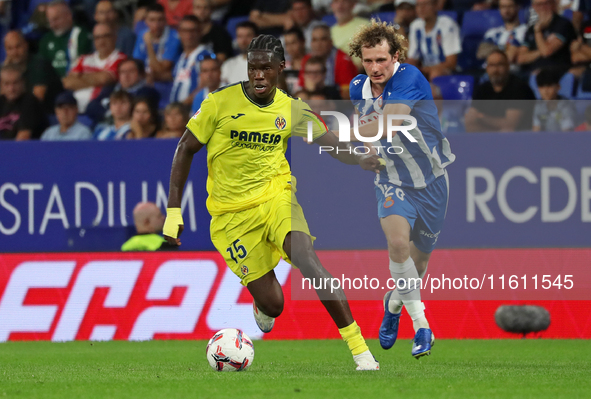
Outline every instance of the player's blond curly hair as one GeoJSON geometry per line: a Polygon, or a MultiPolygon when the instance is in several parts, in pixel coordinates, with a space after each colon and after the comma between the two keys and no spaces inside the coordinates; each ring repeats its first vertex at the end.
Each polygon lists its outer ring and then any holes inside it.
{"type": "Polygon", "coordinates": [[[348,55],[362,59],[362,49],[373,47],[380,44],[384,40],[388,43],[390,48],[389,53],[393,56],[399,51],[399,62],[403,62],[406,58],[408,48],[407,41],[404,36],[396,32],[396,29],[390,24],[372,18],[370,24],[362,26],[356,33],[349,46],[350,50],[348,55]]]}

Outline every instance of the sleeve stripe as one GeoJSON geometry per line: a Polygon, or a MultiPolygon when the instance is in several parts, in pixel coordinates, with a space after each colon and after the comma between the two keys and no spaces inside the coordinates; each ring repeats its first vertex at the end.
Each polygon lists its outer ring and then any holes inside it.
{"type": "MultiPolygon", "coordinates": [[[[325,131],[327,131],[329,130],[327,126],[322,117],[318,114],[310,110],[306,109],[303,110],[306,111],[316,116],[316,118],[312,118],[309,114],[308,116],[314,120],[318,122],[319,120],[322,124],[321,125],[319,124],[320,127],[324,126],[325,131]]],[[[303,114],[306,115],[308,114],[303,114]]]]}

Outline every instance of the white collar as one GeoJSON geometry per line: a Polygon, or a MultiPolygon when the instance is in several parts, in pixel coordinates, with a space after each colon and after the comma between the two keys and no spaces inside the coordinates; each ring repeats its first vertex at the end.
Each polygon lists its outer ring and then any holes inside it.
{"type": "MultiPolygon", "coordinates": [[[[362,99],[372,99],[374,98],[372,93],[370,76],[368,76],[363,85],[362,90],[362,99]]],[[[391,78],[395,75],[401,63],[397,62],[396,61],[392,77],[391,78]]]]}

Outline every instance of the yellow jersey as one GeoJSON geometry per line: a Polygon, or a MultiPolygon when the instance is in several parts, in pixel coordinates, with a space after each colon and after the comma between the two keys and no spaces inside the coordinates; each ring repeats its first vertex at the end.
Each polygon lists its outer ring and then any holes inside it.
{"type": "Polygon", "coordinates": [[[259,105],[248,96],[243,81],[219,89],[209,94],[187,124],[187,129],[203,144],[207,147],[208,178],[207,183],[208,198],[206,203],[209,213],[214,215],[245,210],[270,200],[291,184],[291,171],[285,156],[288,138],[294,135],[305,137],[310,124],[314,140],[327,133],[327,127],[319,116],[310,110],[308,105],[277,88],[273,101],[265,105],[259,105]]]}

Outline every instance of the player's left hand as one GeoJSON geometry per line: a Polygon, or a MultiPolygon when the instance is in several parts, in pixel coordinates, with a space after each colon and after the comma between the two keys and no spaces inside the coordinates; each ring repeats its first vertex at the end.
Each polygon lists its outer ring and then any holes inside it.
{"type": "Polygon", "coordinates": [[[386,163],[384,159],[374,154],[362,155],[359,160],[359,164],[364,170],[373,171],[376,173],[378,173],[385,168],[386,163]]]}

